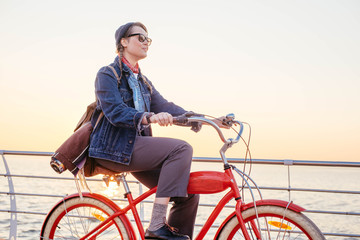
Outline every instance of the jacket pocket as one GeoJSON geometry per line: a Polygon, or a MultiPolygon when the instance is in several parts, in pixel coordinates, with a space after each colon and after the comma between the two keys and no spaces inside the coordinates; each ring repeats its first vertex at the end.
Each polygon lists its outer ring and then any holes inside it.
{"type": "Polygon", "coordinates": [[[129,103],[131,107],[132,104],[131,103],[133,103],[133,96],[132,92],[126,89],[120,89],[120,93],[123,100],[125,104],[127,104],[129,107],[129,103]]]}

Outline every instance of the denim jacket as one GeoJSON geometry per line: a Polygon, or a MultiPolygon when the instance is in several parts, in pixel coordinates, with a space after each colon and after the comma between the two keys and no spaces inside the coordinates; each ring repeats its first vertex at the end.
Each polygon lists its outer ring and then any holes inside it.
{"type": "MultiPolygon", "coordinates": [[[[141,123],[142,119],[146,112],[137,111],[134,106],[133,93],[128,83],[128,79],[132,71],[126,65],[119,61],[119,57],[116,57],[114,63],[111,64],[120,76],[120,69],[119,64],[122,64],[123,70],[121,80],[119,86],[115,75],[108,66],[102,68],[98,71],[95,83],[95,92],[97,100],[97,109],[93,116],[92,121],[93,127],[101,111],[105,114],[104,115],[92,133],[90,139],[89,156],[95,158],[100,158],[129,165],[135,141],[137,135],[151,135],[151,128],[146,128],[141,123]]],[[[145,101],[146,111],[156,113],[163,112],[167,112],[175,116],[181,115],[186,112],[184,109],[164,99],[158,91],[154,87],[150,81],[146,78],[147,82],[152,86],[152,92],[144,82],[145,76],[140,72],[138,76],[140,88],[145,101]]]]}

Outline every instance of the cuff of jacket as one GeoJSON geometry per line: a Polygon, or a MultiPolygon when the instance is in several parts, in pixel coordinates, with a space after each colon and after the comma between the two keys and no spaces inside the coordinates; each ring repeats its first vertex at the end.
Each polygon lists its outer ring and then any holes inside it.
{"type": "Polygon", "coordinates": [[[137,123],[136,127],[137,131],[137,132],[141,132],[142,131],[147,127],[150,125],[143,125],[142,123],[142,119],[149,113],[147,112],[140,112],[138,113],[134,116],[134,123],[138,122],[137,123]],[[141,114],[138,120],[135,120],[138,114],[141,114]]]}

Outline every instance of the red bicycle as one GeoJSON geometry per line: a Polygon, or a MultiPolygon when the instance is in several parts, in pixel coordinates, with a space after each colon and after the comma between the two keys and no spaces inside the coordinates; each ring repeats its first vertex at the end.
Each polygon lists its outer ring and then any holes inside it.
{"type": "MultiPolygon", "coordinates": [[[[195,239],[199,240],[203,239],[226,204],[233,199],[236,203],[234,211],[229,216],[225,218],[215,234],[214,239],[308,239],[325,239],[318,227],[302,213],[305,209],[293,203],[280,200],[267,200],[261,199],[256,202],[249,181],[259,190],[254,181],[244,172],[229,164],[225,156],[226,150],[239,141],[243,130],[243,123],[234,119],[234,115],[230,114],[226,116],[226,123],[230,126],[240,126],[235,139],[225,139],[221,129],[210,119],[203,117],[187,117],[175,118],[176,122],[180,124],[195,122],[202,122],[215,128],[224,144],[220,151],[220,153],[224,166],[224,172],[210,171],[191,172],[188,188],[188,193],[199,194],[212,194],[229,190],[218,203],[199,232],[195,239]],[[244,189],[244,184],[239,187],[233,172],[238,174],[250,191],[253,201],[246,203],[242,200],[241,193],[244,189]]],[[[48,214],[43,224],[40,239],[117,239],[134,240],[138,238],[133,225],[126,214],[131,212],[135,220],[137,231],[141,239],[144,239],[144,230],[136,206],[157,191],[157,187],[151,189],[134,199],[129,187],[124,173],[112,177],[123,184],[128,205],[124,207],[120,207],[111,200],[102,195],[94,193],[78,193],[66,197],[56,204],[48,214]]]]}

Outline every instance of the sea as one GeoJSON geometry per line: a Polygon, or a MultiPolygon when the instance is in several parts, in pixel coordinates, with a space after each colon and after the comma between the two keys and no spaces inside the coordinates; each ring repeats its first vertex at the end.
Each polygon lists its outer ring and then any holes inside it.
{"type": "MultiPolygon", "coordinates": [[[[17,239],[26,240],[39,239],[41,228],[46,215],[63,196],[77,192],[76,186],[72,176],[68,171],[60,175],[52,170],[49,165],[50,157],[4,155],[11,174],[20,176],[12,177],[15,192],[17,214],[17,239]],[[60,177],[64,179],[33,178],[29,176],[39,176],[60,177]],[[40,196],[29,196],[29,194],[42,195],[40,196]]],[[[360,191],[360,168],[332,167],[267,165],[252,164],[251,169],[249,163],[245,169],[245,173],[251,170],[250,177],[261,187],[287,188],[289,185],[293,188],[332,190],[360,191]]],[[[360,213],[360,194],[340,194],[321,192],[270,190],[265,189],[261,191],[263,199],[275,199],[290,200],[308,210],[315,210],[356,213],[360,213]]],[[[323,214],[306,212],[305,214],[325,233],[331,233],[360,234],[360,215],[323,214]]],[[[10,209],[8,177],[1,177],[0,182],[0,240],[9,239],[10,225],[10,214],[6,211],[10,209]]],[[[101,180],[101,175],[91,178],[87,181],[92,192],[103,194],[116,201],[121,206],[125,203],[118,200],[123,198],[123,189],[112,184],[107,188],[101,180]]],[[[210,214],[213,207],[207,205],[216,204],[226,192],[202,195],[196,222],[195,236],[210,214]]],[[[213,163],[193,162],[192,171],[222,171],[223,167],[221,163],[213,163]]],[[[205,239],[212,239],[217,226],[221,224],[222,220],[234,210],[226,207],[214,224],[216,226],[210,230],[205,239]]],[[[152,203],[144,203],[144,218],[149,220],[152,207],[152,203]]],[[[145,191],[147,187],[139,187],[139,184],[133,183],[131,187],[134,197],[138,195],[140,190],[145,191]]],[[[360,239],[360,238],[339,236],[327,236],[326,239],[360,239]]],[[[250,202],[252,198],[247,189],[244,189],[244,197],[246,202],[250,202]]],[[[7,173],[2,159],[0,159],[0,174],[7,173]]],[[[259,195],[256,190],[253,190],[255,197],[259,200],[259,195]]],[[[243,164],[235,164],[239,169],[243,170],[243,164]]],[[[133,180],[129,174],[127,180],[133,180]]]]}

